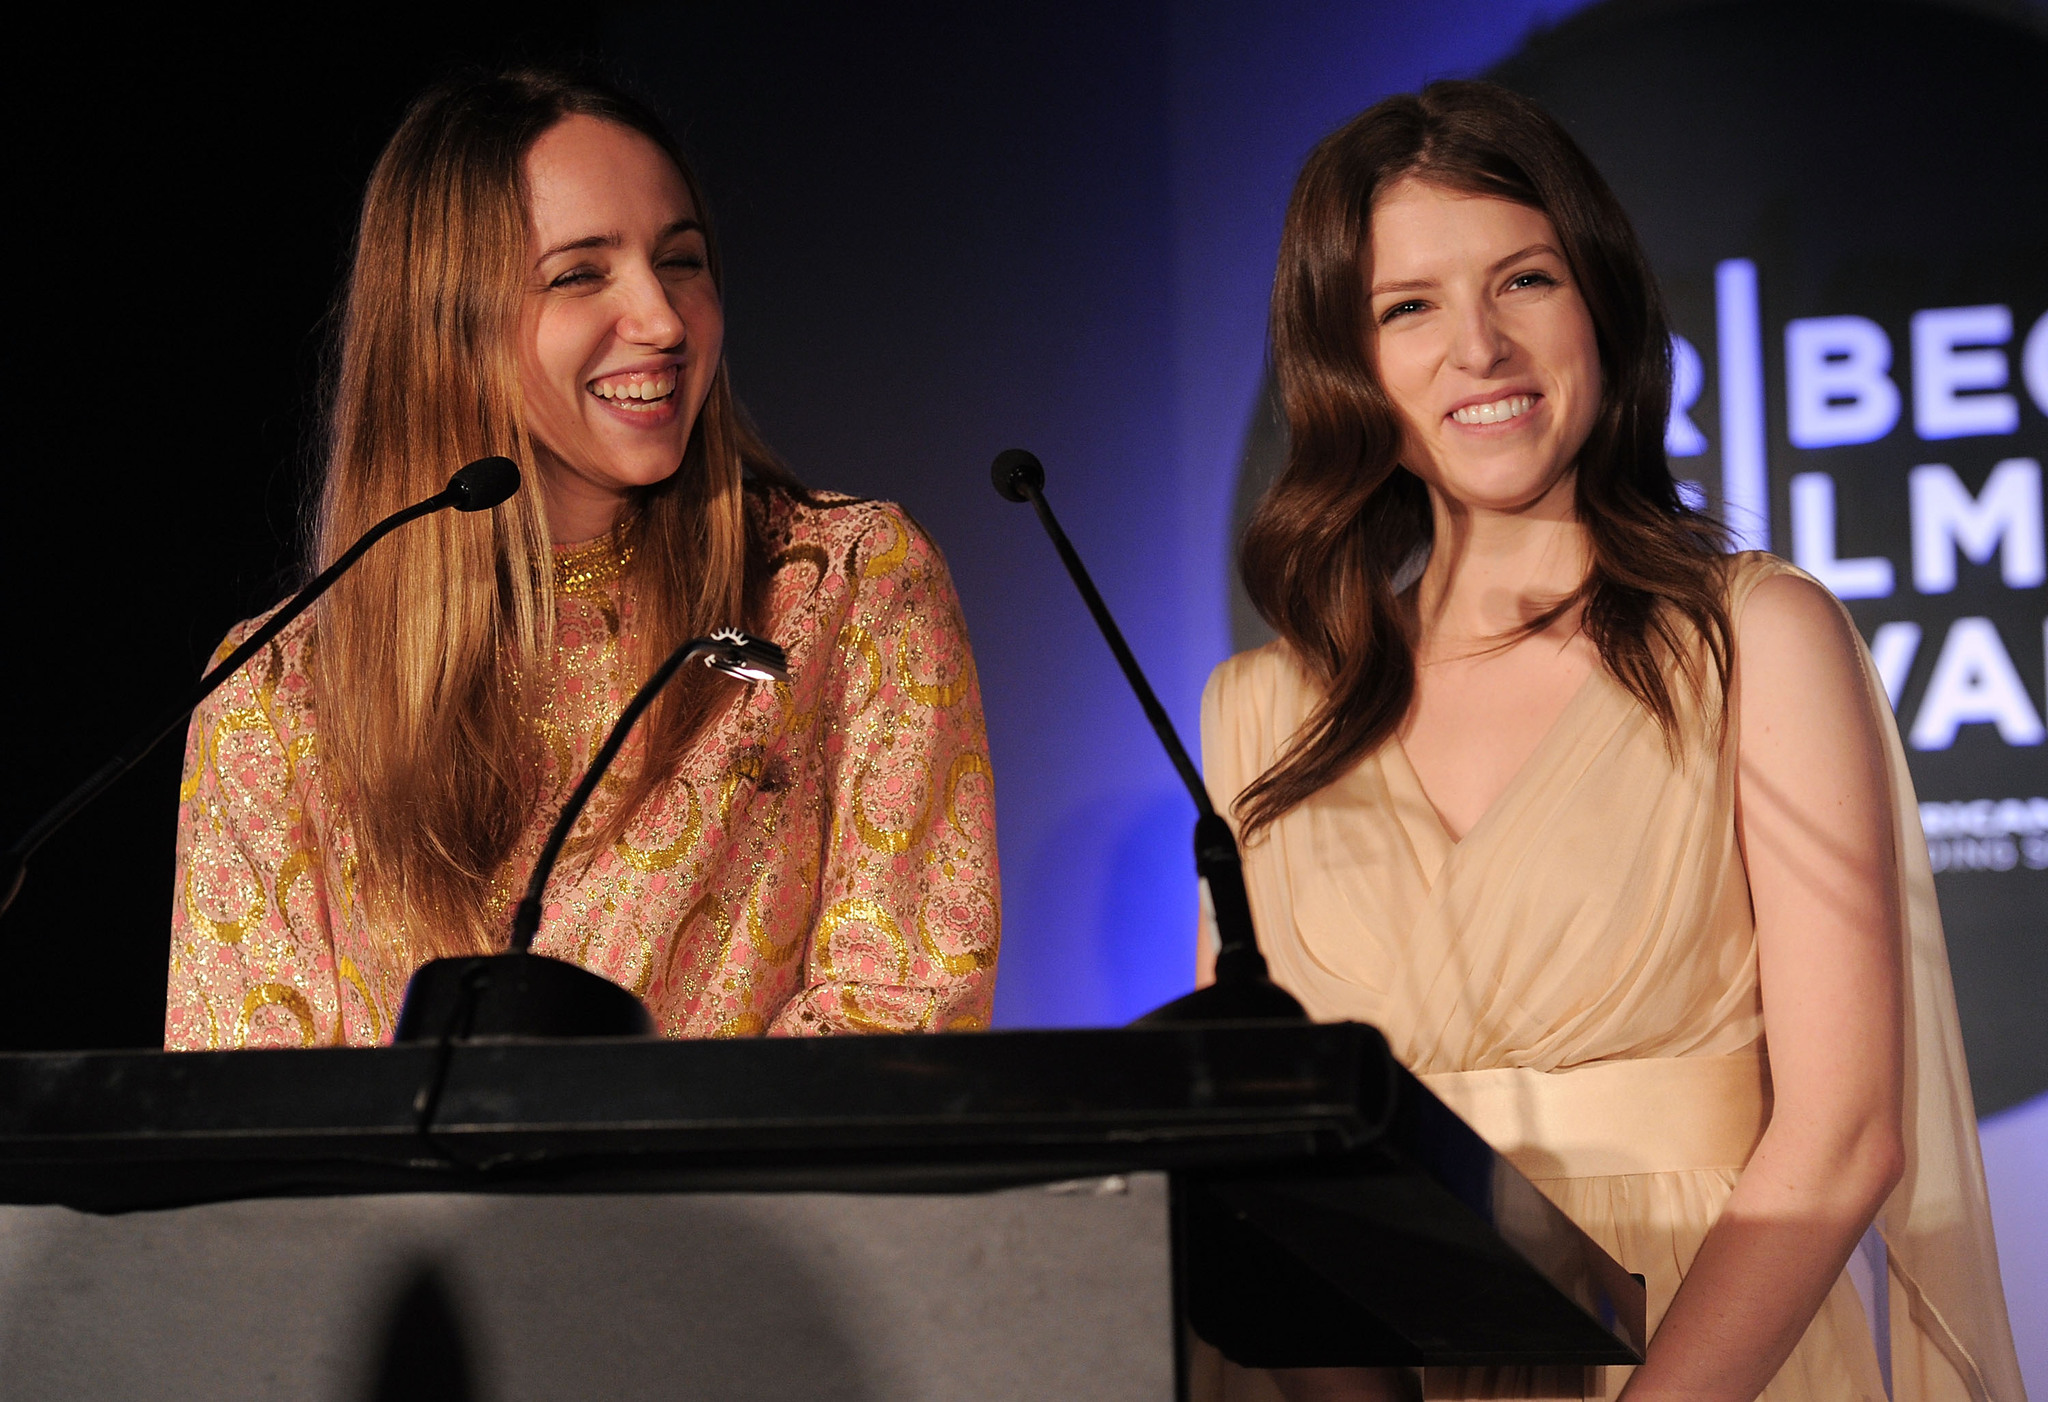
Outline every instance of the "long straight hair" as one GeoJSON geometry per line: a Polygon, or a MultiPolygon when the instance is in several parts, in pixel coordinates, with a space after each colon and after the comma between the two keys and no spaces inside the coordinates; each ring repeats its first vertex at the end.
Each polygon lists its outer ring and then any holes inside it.
{"type": "Polygon", "coordinates": [[[1237,809],[1247,834],[1271,823],[1342,775],[1397,730],[1414,699],[1416,624],[1412,597],[1394,588],[1401,566],[1430,545],[1433,527],[1427,488],[1401,465],[1399,416],[1374,368],[1368,301],[1371,217],[1378,197],[1404,178],[1520,203],[1548,216],[1595,328],[1602,379],[1601,407],[1576,464],[1574,508],[1588,536],[1592,564],[1580,588],[1509,637],[1537,632],[1576,609],[1605,666],[1678,744],[1677,711],[1661,661],[1673,657],[1694,691],[1703,692],[1710,669],[1726,689],[1731,629],[1720,586],[1725,533],[1680,500],[1662,442],[1670,393],[1669,334],[1655,280],[1625,214],[1600,175],[1560,125],[1532,103],[1494,84],[1445,80],[1375,105],[1318,144],[1300,174],[1286,214],[1271,310],[1274,365],[1290,437],[1286,465],[1248,523],[1239,560],[1250,599],[1324,689],[1324,699],[1275,763],[1239,796],[1237,809]],[[1695,661],[1703,638],[1710,666],[1695,661]]]}
{"type": "MultiPolygon", "coordinates": [[[[329,394],[324,486],[311,527],[314,560],[326,564],[379,518],[440,489],[456,465],[494,453],[517,460],[528,485],[493,513],[441,513],[381,543],[318,607],[310,668],[319,723],[321,779],[356,838],[359,892],[380,935],[416,958],[486,950],[501,943],[507,897],[493,885],[537,804],[540,744],[534,718],[552,677],[554,601],[550,537],[519,385],[515,344],[529,241],[524,157],[543,133],[573,113],[609,121],[651,139],[673,161],[708,232],[710,277],[721,287],[719,253],[699,183],[674,140],[649,108],[605,83],[539,69],[449,81],[418,98],[378,160],[365,195],[349,278],[340,304],[329,394]]],[[[641,678],[679,641],[723,625],[756,623],[765,568],[748,529],[744,477],[796,488],[748,424],[720,364],[677,473],[641,494],[628,529],[637,610],[628,663],[641,678]]],[[[732,685],[690,668],[643,721],[644,744],[600,840],[617,835],[682,756],[732,685]]]]}

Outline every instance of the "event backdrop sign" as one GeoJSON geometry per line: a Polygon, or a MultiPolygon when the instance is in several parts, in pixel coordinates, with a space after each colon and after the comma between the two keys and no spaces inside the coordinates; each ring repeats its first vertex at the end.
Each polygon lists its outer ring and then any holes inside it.
{"type": "MultiPolygon", "coordinates": [[[[1857,6],[1853,25],[1832,9],[1754,3],[1663,7],[1616,3],[1597,6],[1533,39],[1493,75],[1539,101],[1571,128],[1630,210],[1662,282],[1674,331],[1674,400],[1666,441],[1675,472],[1730,526],[1739,547],[1773,550],[1811,572],[1845,601],[1865,637],[1905,739],[1942,904],[1979,1111],[1988,1114],[2048,1089],[2048,722],[2043,466],[2048,459],[2048,180],[2048,43],[2038,31],[1956,10],[1878,3],[1857,6]]],[[[1248,438],[1246,485],[1269,476],[1281,438],[1264,413],[1248,438]]]]}

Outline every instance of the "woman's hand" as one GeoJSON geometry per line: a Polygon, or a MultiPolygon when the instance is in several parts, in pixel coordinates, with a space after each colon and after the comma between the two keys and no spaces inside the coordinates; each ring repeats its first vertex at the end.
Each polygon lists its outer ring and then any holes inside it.
{"type": "Polygon", "coordinates": [[[1757,586],[1737,624],[1734,717],[1738,764],[1737,823],[1755,911],[1761,992],[1775,1103],[1771,1123],[1716,1226],[1707,1237],[1625,1395],[1640,1402],[1659,1396],[1753,1398],[1771,1380],[1800,1339],[1902,1169],[1902,936],[1887,759],[1856,635],[1839,604],[1811,581],[1780,575],[1757,586]]]}

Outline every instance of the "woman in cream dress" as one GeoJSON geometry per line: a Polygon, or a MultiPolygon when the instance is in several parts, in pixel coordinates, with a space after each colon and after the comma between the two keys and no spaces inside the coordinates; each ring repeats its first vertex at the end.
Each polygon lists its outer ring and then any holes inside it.
{"type": "Polygon", "coordinates": [[[1648,1279],[1652,1342],[1642,1368],[1241,1373],[1210,1354],[1196,1372],[1212,1396],[1446,1396],[2021,1399],[2001,1290],[1947,963],[1910,781],[1889,711],[1852,623],[1819,584],[1765,554],[1726,556],[1718,527],[1680,502],[1663,456],[1669,338],[1646,262],[1614,197],[1560,127],[1525,101],[1485,84],[1445,83],[1376,106],[1324,141],[1304,168],[1289,209],[1274,294],[1274,354],[1291,432],[1290,462],[1246,533],[1244,575],[1280,640],[1220,666],[1204,699],[1207,782],[1239,827],[1255,918],[1275,977],[1317,1017],[1376,1024],[1401,1058],[1623,1264],[1648,1279]],[[1867,1310],[1844,1268],[1861,1241],[1887,1279],[1867,1310]]]}

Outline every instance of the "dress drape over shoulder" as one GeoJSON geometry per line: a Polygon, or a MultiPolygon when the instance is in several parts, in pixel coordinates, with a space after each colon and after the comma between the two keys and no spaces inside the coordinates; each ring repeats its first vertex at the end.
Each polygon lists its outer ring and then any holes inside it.
{"type": "MultiPolygon", "coordinates": [[[[1505,792],[1460,841],[1446,831],[1394,739],[1252,839],[1244,854],[1253,913],[1274,976],[1320,1020],[1355,1020],[1379,1026],[1400,1058],[1629,1269],[1647,1277],[1653,1331],[1770,1118],[1770,1097],[1753,916],[1736,830],[1735,724],[1722,740],[1717,694],[1696,705],[1672,669],[1684,741],[1675,756],[1655,720],[1603,670],[1595,670],[1505,792]]],[[[1866,654],[1867,696],[1886,737],[1906,927],[1906,1169],[1877,1222],[1889,1266],[1889,1380],[1894,1401],[2023,1398],[1999,1279],[1973,1111],[1926,846],[1897,729],[1866,654]]],[[[1222,809],[1275,762],[1322,697],[1285,643],[1274,643],[1219,666],[1203,699],[1206,782],[1222,809]]],[[[1866,1312],[1845,1272],[1765,1398],[1883,1398],[1887,1389],[1866,1312]]],[[[1430,1370],[1424,1387],[1431,1396],[1613,1396],[1629,1370],[1430,1370]]],[[[1737,619],[1755,585],[1792,567],[1754,553],[1730,561],[1728,602],[1737,619]]]]}
{"type": "MultiPolygon", "coordinates": [[[[612,846],[563,859],[548,885],[537,952],[577,962],[636,992],[665,1036],[927,1030],[985,1025],[992,997],[1000,910],[992,786],[976,672],[954,589],[939,551],[900,509],[881,503],[750,492],[750,522],[774,560],[765,631],[788,652],[790,682],[741,691],[612,846]]],[[[320,783],[321,747],[306,659],[318,638],[309,613],[217,692],[192,719],[182,784],[166,1039],[172,1049],[388,1042],[415,958],[400,931],[374,930],[356,891],[356,839],[320,783]]],[[[634,619],[633,590],[609,541],[558,557],[554,693],[535,722],[545,743],[539,801],[497,883],[507,918],[561,805],[634,689],[622,660],[634,619]]],[[[602,785],[578,832],[594,832],[618,790],[602,785]]],[[[253,625],[243,624],[223,643],[223,656],[253,625]]]]}

